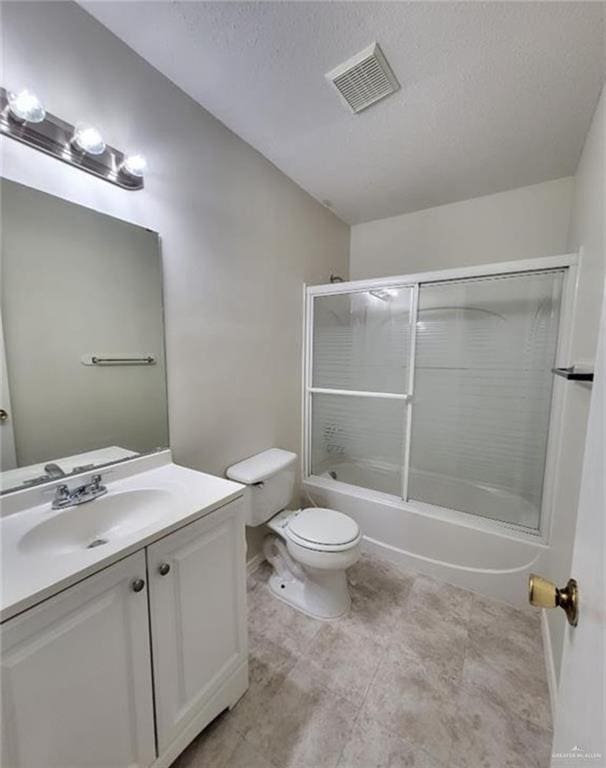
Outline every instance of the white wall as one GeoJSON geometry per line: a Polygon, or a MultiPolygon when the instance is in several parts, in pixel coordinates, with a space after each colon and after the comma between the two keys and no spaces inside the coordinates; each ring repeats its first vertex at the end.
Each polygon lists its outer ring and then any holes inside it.
{"type": "Polygon", "coordinates": [[[147,156],[150,169],[142,192],[124,191],[6,138],[2,140],[4,176],[155,230],[161,235],[165,286],[170,435],[176,461],[195,468],[220,473],[233,462],[273,445],[300,452],[300,394],[302,282],[326,282],[331,272],[348,275],[349,228],[299,188],[256,151],[248,146],[74,3],[3,3],[2,12],[4,86],[16,88],[26,84],[41,95],[49,111],[68,121],[88,120],[103,129],[107,142],[124,150],[140,150],[147,156]]]}
{"type": "MultiPolygon", "coordinates": [[[[581,252],[581,265],[578,288],[578,306],[574,324],[571,361],[594,362],[595,356],[606,265],[605,218],[605,168],[606,98],[603,91],[585,143],[576,175],[568,249],[581,252]]],[[[582,384],[566,384],[567,394],[563,416],[566,440],[563,448],[555,496],[557,501],[553,519],[549,563],[547,576],[561,585],[576,574],[570,572],[576,524],[578,499],[587,419],[589,410],[591,386],[582,384]]],[[[559,673],[564,634],[568,626],[561,611],[549,611],[547,615],[555,665],[559,673]]]]}
{"type": "Polygon", "coordinates": [[[553,181],[353,226],[351,230],[350,279],[359,279],[411,273],[429,270],[556,255],[566,253],[570,210],[574,184],[570,177],[553,181]]]}

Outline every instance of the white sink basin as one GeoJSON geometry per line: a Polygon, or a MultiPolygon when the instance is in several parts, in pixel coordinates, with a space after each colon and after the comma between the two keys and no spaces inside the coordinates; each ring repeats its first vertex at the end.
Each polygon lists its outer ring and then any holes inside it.
{"type": "Polygon", "coordinates": [[[159,521],[171,509],[172,495],[169,491],[161,489],[134,489],[106,495],[90,502],[68,508],[55,514],[29,530],[19,541],[18,546],[22,551],[52,554],[63,554],[95,548],[128,536],[159,521]]]}

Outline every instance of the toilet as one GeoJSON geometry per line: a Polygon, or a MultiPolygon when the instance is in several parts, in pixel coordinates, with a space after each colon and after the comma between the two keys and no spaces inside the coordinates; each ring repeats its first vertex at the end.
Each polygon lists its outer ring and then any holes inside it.
{"type": "Polygon", "coordinates": [[[227,477],[247,486],[246,525],[252,527],[267,524],[272,532],[265,538],[263,552],[273,569],[269,582],[270,590],[280,599],[312,617],[323,619],[334,619],[348,612],[351,603],[345,571],[360,558],[361,533],[357,523],[350,517],[333,509],[314,507],[292,510],[286,509],[295,488],[297,454],[277,448],[272,448],[232,466],[227,471],[227,477]]]}

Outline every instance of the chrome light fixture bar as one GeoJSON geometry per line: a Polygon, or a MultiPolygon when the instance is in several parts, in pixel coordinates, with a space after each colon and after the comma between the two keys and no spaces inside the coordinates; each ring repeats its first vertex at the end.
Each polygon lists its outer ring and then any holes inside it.
{"type": "MultiPolygon", "coordinates": [[[[41,106],[43,119],[34,122],[25,120],[15,109],[15,97],[5,89],[0,87],[0,133],[45,153],[55,158],[127,190],[138,190],[144,188],[143,174],[145,162],[141,155],[128,156],[113,147],[104,144],[100,133],[92,126],[74,126],[47,112],[41,106]],[[87,151],[85,139],[90,140],[92,149],[87,151]],[[93,138],[99,139],[97,143],[92,142],[93,138]],[[83,131],[89,131],[83,137],[83,131]]],[[[23,97],[22,102],[29,104],[28,100],[23,97]]]]}

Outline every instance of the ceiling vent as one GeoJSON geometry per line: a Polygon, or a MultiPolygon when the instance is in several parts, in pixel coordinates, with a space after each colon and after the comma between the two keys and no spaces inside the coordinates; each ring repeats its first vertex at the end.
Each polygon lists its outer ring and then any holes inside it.
{"type": "Polygon", "coordinates": [[[325,75],[333,84],[344,101],[353,113],[359,113],[373,104],[398,90],[400,86],[383,53],[378,43],[374,43],[325,75]]]}

